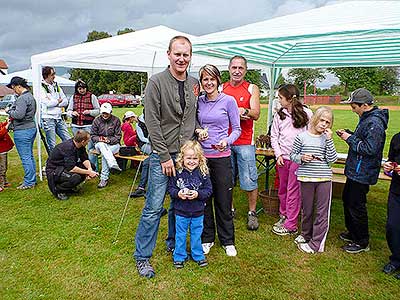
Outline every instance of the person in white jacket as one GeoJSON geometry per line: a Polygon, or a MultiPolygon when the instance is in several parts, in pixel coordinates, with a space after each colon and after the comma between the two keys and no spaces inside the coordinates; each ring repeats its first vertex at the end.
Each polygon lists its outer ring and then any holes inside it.
{"type": "Polygon", "coordinates": [[[62,109],[68,107],[68,100],[60,86],[54,81],[55,77],[55,68],[46,65],[42,70],[42,74],[43,78],[40,96],[41,110],[41,125],[45,132],[48,146],[50,152],[53,150],[56,144],[56,134],[60,137],[63,142],[71,138],[65,122],[62,118],[62,109]]]}

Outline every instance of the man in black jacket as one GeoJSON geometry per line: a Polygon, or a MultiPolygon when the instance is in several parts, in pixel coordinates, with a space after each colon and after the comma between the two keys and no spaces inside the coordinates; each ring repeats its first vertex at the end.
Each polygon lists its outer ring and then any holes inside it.
{"type": "Polygon", "coordinates": [[[57,145],[51,153],[46,164],[46,173],[48,181],[48,185],[50,190],[57,199],[62,200],[67,200],[68,198],[67,193],[71,192],[82,182],[87,178],[89,179],[97,177],[98,173],[94,171],[92,165],[88,159],[88,155],[85,148],[90,139],[90,134],[83,130],[78,130],[75,135],[74,138],[63,142],[57,145]]]}

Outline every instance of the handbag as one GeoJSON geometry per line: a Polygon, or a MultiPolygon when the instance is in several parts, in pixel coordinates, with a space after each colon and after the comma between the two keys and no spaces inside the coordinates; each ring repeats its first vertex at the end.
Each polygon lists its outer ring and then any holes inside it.
{"type": "Polygon", "coordinates": [[[122,146],[124,147],[120,147],[119,154],[121,156],[131,156],[138,155],[138,152],[135,147],[131,146],[122,146]]]}

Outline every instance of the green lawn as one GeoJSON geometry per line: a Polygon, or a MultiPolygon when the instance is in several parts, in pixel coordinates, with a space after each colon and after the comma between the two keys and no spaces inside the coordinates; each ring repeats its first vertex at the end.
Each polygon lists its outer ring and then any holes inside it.
{"type": "MultiPolygon", "coordinates": [[[[336,237],[344,228],[342,203],[340,199],[334,199],[332,204],[331,223],[325,254],[307,255],[298,251],[291,237],[280,237],[271,233],[271,226],[277,218],[261,214],[259,218],[261,226],[257,232],[249,232],[246,228],[246,201],[242,193],[236,187],[234,196],[237,213],[235,223],[238,257],[227,257],[217,242],[208,256],[209,266],[201,269],[193,262],[188,262],[183,270],[175,270],[170,255],[165,252],[164,242],[167,232],[167,220],[164,216],[161,221],[158,241],[152,261],[157,273],[156,277],[151,280],[138,277],[132,257],[134,246],[134,236],[144,202],[143,198],[131,199],[117,243],[112,243],[136,170],[130,169],[120,175],[112,175],[109,186],[101,191],[96,188],[97,181],[88,181],[79,195],[71,197],[69,201],[61,202],[54,199],[48,190],[46,181],[40,182],[35,190],[21,191],[14,190],[23,177],[21,163],[14,148],[9,155],[9,166],[8,177],[14,187],[0,194],[0,274],[0,299],[217,299],[398,299],[400,294],[400,282],[380,272],[383,265],[387,262],[389,253],[385,238],[385,225],[388,182],[382,182],[371,188],[368,199],[371,241],[371,252],[355,255],[344,254],[340,247],[344,244],[336,237]]],[[[334,128],[355,128],[357,117],[349,111],[335,111],[334,128]]],[[[400,127],[393,121],[399,118],[400,112],[391,112],[387,143],[400,127]]],[[[266,110],[262,111],[262,120],[257,123],[257,134],[265,133],[266,110]]],[[[335,143],[339,152],[347,152],[346,144],[335,138],[335,143]]],[[[115,114],[121,117],[126,109],[115,109],[115,114]]],[[[140,113],[141,108],[135,108],[135,112],[140,113]]],[[[265,180],[260,177],[260,187],[265,180]]]]}

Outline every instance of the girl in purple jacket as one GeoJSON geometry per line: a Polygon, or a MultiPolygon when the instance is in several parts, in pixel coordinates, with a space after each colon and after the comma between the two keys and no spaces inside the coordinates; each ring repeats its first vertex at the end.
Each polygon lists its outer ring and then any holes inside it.
{"type": "Polygon", "coordinates": [[[278,96],[281,106],[279,110],[274,116],[271,132],[271,143],[274,150],[279,178],[279,184],[278,195],[280,203],[280,218],[278,222],[274,224],[272,229],[273,233],[280,235],[297,234],[297,221],[301,206],[300,189],[300,185],[296,175],[298,164],[290,160],[290,155],[295,137],[300,133],[307,130],[307,125],[312,115],[312,111],[305,107],[300,100],[300,93],[298,88],[292,84],[287,84],[279,88],[278,92],[278,96]]]}

